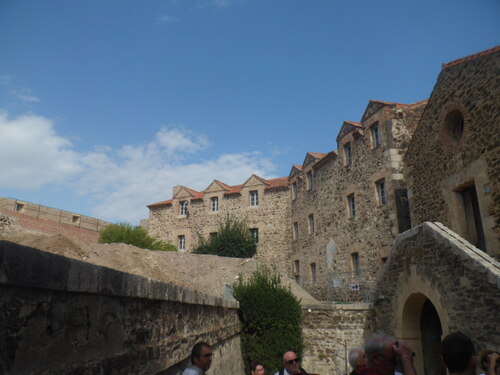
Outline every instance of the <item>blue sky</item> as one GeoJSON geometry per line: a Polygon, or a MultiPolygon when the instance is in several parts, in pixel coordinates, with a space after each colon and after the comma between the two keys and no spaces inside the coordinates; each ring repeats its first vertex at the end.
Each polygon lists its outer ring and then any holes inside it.
{"type": "Polygon", "coordinates": [[[127,221],[136,224],[149,213],[145,205],[170,198],[172,186],[179,184],[202,190],[215,178],[232,185],[244,182],[253,172],[265,178],[287,176],[293,164],[301,164],[307,151],[326,152],[336,149],[335,139],[343,120],[359,121],[369,99],[409,103],[429,97],[443,63],[496,46],[500,39],[500,0],[422,0],[417,2],[358,0],[57,0],[0,0],[0,195],[89,215],[114,222],[127,221]]]}

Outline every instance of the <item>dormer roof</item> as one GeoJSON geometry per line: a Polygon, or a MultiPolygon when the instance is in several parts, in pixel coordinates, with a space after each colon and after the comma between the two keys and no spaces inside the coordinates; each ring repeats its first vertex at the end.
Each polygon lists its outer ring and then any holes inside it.
{"type": "Polygon", "coordinates": [[[290,170],[289,178],[291,178],[298,174],[300,174],[302,171],[302,166],[297,164],[294,164],[292,167],[291,172],[290,170]]]}
{"type": "Polygon", "coordinates": [[[160,202],[159,202],[148,205],[146,206],[149,208],[164,206],[172,205],[172,200],[168,200],[160,202]]]}
{"type": "Polygon", "coordinates": [[[352,121],[344,121],[342,126],[336,139],[337,142],[346,135],[354,131],[362,129],[362,127],[361,123],[352,121]]]}

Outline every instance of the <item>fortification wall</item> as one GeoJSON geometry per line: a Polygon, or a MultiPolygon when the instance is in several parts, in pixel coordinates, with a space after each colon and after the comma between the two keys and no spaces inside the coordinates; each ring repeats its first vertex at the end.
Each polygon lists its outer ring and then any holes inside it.
{"type": "Polygon", "coordinates": [[[304,341],[303,367],[310,373],[325,374],[332,374],[349,373],[351,369],[347,361],[347,356],[350,350],[357,347],[363,347],[365,338],[371,334],[365,329],[372,313],[371,304],[342,304],[336,305],[326,304],[303,306],[302,324],[304,341]]]}
{"type": "Polygon", "coordinates": [[[65,225],[84,229],[98,232],[109,224],[108,222],[87,216],[67,211],[36,204],[15,199],[0,197],[0,210],[10,214],[15,213],[28,216],[34,218],[45,220],[65,225]]]}
{"type": "Polygon", "coordinates": [[[179,368],[186,364],[193,344],[198,341],[203,340],[213,344],[215,354],[212,369],[214,373],[226,375],[243,374],[239,337],[240,325],[237,313],[237,302],[211,296],[169,284],[71,259],[0,240],[0,309],[2,316],[0,320],[0,372],[16,374],[70,374],[81,373],[104,374],[176,374],[179,368]]]}

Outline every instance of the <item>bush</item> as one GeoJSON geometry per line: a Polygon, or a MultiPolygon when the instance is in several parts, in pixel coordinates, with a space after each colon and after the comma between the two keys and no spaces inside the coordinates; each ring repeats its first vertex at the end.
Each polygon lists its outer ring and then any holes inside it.
{"type": "Polygon", "coordinates": [[[101,231],[99,241],[101,243],[125,243],[146,249],[162,251],[176,251],[177,249],[174,245],[161,241],[156,240],[148,235],[145,229],[138,226],[133,226],[127,223],[120,223],[116,224],[111,224],[101,231]]]}
{"type": "Polygon", "coordinates": [[[209,254],[229,257],[246,258],[252,257],[256,251],[256,245],[245,222],[236,218],[227,215],[219,224],[217,235],[208,237],[207,239],[200,238],[200,245],[192,252],[199,254],[209,254]]]}
{"type": "Polygon", "coordinates": [[[246,282],[240,277],[233,287],[233,294],[240,304],[240,316],[242,323],[241,348],[247,371],[250,360],[261,360],[265,366],[267,372],[272,374],[282,368],[282,354],[288,350],[293,350],[298,356],[302,356],[303,344],[301,326],[301,310],[300,301],[291,293],[290,288],[283,286],[279,274],[274,270],[264,267],[259,267],[246,282]]]}

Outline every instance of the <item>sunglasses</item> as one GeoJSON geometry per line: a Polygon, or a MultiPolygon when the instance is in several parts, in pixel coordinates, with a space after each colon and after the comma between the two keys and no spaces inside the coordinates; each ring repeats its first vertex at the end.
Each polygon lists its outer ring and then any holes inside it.
{"type": "Polygon", "coordinates": [[[300,362],[300,358],[294,358],[296,359],[292,359],[285,362],[289,365],[292,365],[294,363],[298,363],[300,362]]]}

